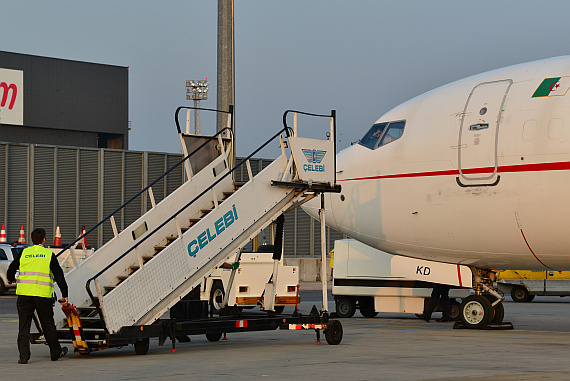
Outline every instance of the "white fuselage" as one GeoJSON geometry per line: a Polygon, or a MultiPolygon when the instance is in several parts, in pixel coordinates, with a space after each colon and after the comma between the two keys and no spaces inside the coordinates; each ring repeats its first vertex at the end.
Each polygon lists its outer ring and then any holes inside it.
{"type": "MultiPolygon", "coordinates": [[[[570,93],[570,57],[559,57],[505,68],[470,77],[439,88],[417,97],[386,113],[376,123],[406,121],[400,138],[375,148],[356,144],[340,152],[337,158],[337,181],[342,187],[341,194],[326,194],[326,223],[355,239],[389,253],[444,262],[459,263],[484,268],[509,269],[570,269],[570,93]]],[[[318,202],[305,204],[304,209],[317,218],[318,202]]]]}

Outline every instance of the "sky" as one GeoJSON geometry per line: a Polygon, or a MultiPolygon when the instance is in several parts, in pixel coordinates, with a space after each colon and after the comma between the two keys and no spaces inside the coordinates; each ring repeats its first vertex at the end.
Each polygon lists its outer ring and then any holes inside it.
{"type": "MultiPolygon", "coordinates": [[[[337,146],[339,150],[358,140],[381,115],[403,102],[432,89],[471,75],[510,65],[569,54],[570,23],[563,21],[570,8],[569,1],[501,0],[458,1],[454,0],[411,1],[355,0],[235,0],[235,74],[237,155],[246,156],[283,127],[282,114],[288,109],[325,114],[337,110],[337,146]]],[[[12,52],[129,67],[129,116],[132,126],[129,136],[129,149],[164,152],[182,152],[174,121],[174,109],[191,103],[185,99],[185,80],[208,78],[210,82],[208,100],[202,102],[201,107],[216,108],[217,0],[106,0],[90,1],[0,0],[2,39],[0,50],[12,52]]],[[[300,136],[323,137],[328,128],[328,121],[299,118],[300,136]]],[[[202,134],[215,134],[214,116],[201,112],[202,134]]],[[[257,156],[274,159],[279,152],[274,144],[257,156]]]]}

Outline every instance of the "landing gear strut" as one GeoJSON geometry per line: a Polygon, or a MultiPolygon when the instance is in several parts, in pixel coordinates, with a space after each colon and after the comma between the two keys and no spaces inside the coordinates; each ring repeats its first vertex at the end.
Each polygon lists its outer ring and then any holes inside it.
{"type": "Polygon", "coordinates": [[[496,274],[490,270],[472,268],[473,276],[473,287],[475,291],[475,295],[471,295],[463,300],[461,304],[459,314],[461,324],[457,324],[456,328],[487,329],[491,328],[496,329],[512,329],[512,324],[508,323],[503,323],[504,313],[504,307],[501,302],[505,299],[493,288],[496,274]]]}

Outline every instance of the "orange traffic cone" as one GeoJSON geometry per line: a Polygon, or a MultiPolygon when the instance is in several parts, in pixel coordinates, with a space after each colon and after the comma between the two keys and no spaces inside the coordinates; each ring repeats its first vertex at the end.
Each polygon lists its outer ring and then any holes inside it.
{"type": "Polygon", "coordinates": [[[20,230],[19,234],[18,243],[21,244],[25,244],[25,237],[24,228],[22,224],[20,230]]]}
{"type": "MultiPolygon", "coordinates": [[[[78,247],[83,248],[87,248],[86,241],[86,236],[83,237],[83,242],[80,241],[78,245],[78,247]]],[[[80,236],[86,233],[86,229],[84,224],[83,223],[81,231],[80,236]]]]}
{"type": "Polygon", "coordinates": [[[3,223],[2,226],[0,233],[0,243],[7,243],[7,239],[6,235],[5,226],[3,223]]]}
{"type": "Polygon", "coordinates": [[[55,238],[54,241],[54,247],[60,247],[62,246],[61,241],[61,236],[60,229],[59,225],[57,225],[55,238]]]}

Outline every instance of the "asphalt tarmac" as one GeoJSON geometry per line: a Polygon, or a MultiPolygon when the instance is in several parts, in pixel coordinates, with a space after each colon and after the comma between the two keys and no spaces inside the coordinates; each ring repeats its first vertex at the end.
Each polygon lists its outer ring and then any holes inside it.
{"type": "MultiPolygon", "coordinates": [[[[58,362],[51,362],[47,345],[32,345],[32,358],[27,365],[16,364],[18,357],[16,343],[18,325],[14,293],[10,292],[0,298],[0,367],[2,380],[159,380],[267,379],[300,380],[453,380],[474,381],[485,377],[502,381],[519,380],[570,380],[570,298],[550,297],[536,297],[531,303],[514,303],[508,297],[505,303],[505,321],[513,322],[514,330],[497,331],[454,329],[452,323],[424,322],[409,314],[380,314],[375,318],[364,318],[357,312],[353,318],[341,320],[345,335],[340,345],[328,345],[324,339],[316,344],[314,331],[271,331],[228,334],[228,341],[209,342],[204,336],[191,336],[191,343],[176,343],[176,352],[172,352],[169,340],[164,346],[158,346],[157,340],[152,340],[148,354],[143,356],[135,354],[132,346],[93,353],[85,357],[71,352],[58,362]]],[[[320,283],[301,284],[301,313],[308,313],[313,305],[321,306],[320,283]]],[[[335,309],[329,289],[329,309],[335,309]]],[[[291,313],[293,308],[287,308],[284,313],[291,313]]]]}

